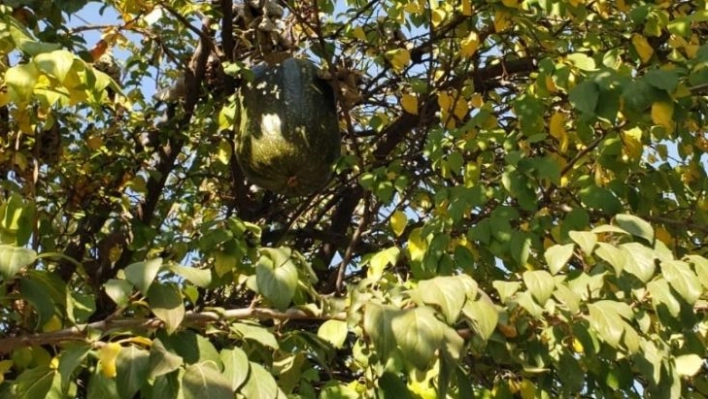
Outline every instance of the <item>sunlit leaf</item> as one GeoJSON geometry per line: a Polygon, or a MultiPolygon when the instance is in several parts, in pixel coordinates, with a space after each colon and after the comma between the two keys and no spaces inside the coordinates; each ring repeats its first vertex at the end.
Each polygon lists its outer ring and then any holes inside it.
{"type": "Polygon", "coordinates": [[[240,388],[247,379],[250,372],[250,365],[246,353],[241,348],[236,347],[229,349],[223,349],[220,353],[220,357],[224,367],[223,374],[230,383],[231,390],[236,390],[240,388]]]}
{"type": "Polygon", "coordinates": [[[13,246],[11,245],[0,245],[0,272],[2,275],[4,280],[12,279],[22,268],[31,265],[37,258],[37,253],[31,249],[13,246]]]}
{"type": "Polygon", "coordinates": [[[121,349],[116,360],[117,373],[116,378],[117,387],[121,398],[126,399],[132,398],[141,388],[147,382],[149,362],[149,352],[134,345],[130,345],[121,349]]]}
{"type": "Polygon", "coordinates": [[[556,274],[565,266],[566,266],[573,254],[574,246],[573,244],[567,244],[565,245],[555,245],[550,247],[545,251],[544,256],[547,263],[552,274],[556,274]]]}
{"type": "Polygon", "coordinates": [[[444,324],[436,318],[432,310],[426,307],[422,307],[405,311],[392,319],[391,324],[396,343],[401,349],[404,357],[412,364],[420,370],[426,369],[432,361],[436,351],[441,346],[444,333],[444,324]]]}
{"type": "Polygon", "coordinates": [[[701,288],[701,284],[697,276],[686,262],[680,261],[665,261],[661,263],[662,275],[669,283],[681,296],[688,303],[693,305],[702,292],[701,288]]]}
{"type": "Polygon", "coordinates": [[[150,287],[154,281],[163,263],[162,258],[157,258],[146,261],[134,263],[125,268],[125,278],[132,283],[145,295],[147,295],[150,287]]]}
{"type": "Polygon", "coordinates": [[[327,320],[318,328],[317,335],[321,338],[330,343],[336,348],[341,348],[345,342],[348,332],[347,323],[342,321],[336,320],[327,320]]]}
{"type": "Polygon", "coordinates": [[[523,273],[523,280],[529,291],[538,302],[539,304],[544,305],[551,296],[555,287],[555,282],[551,274],[544,270],[536,270],[534,271],[527,271],[523,273]]]}

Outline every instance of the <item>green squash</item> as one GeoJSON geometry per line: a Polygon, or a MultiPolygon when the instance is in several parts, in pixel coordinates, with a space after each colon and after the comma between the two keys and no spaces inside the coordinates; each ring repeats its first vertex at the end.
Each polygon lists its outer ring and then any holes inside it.
{"type": "Polygon", "coordinates": [[[337,112],[332,88],[317,75],[318,68],[308,60],[290,58],[275,66],[258,66],[253,69],[254,78],[241,86],[238,96],[238,132],[235,146],[237,159],[248,180],[261,187],[276,193],[294,196],[307,195],[323,187],[331,175],[332,166],[340,154],[341,138],[339,132],[337,112]]]}

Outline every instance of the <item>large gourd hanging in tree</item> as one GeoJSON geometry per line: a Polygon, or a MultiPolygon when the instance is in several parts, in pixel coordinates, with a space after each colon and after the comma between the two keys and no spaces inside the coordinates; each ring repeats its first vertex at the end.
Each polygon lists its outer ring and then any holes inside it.
{"type": "Polygon", "coordinates": [[[236,149],[237,160],[249,181],[273,192],[293,196],[307,195],[321,188],[330,177],[332,165],[339,156],[341,140],[338,127],[338,121],[333,91],[329,84],[317,76],[318,68],[308,60],[291,58],[275,66],[258,66],[253,69],[254,79],[243,84],[239,91],[236,149]]]}

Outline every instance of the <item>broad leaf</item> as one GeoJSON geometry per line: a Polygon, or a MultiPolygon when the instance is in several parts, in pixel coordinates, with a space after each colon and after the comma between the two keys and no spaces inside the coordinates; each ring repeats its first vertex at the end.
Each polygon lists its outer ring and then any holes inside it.
{"type": "Polygon", "coordinates": [[[569,231],[569,236],[583,251],[588,256],[592,254],[597,242],[597,235],[593,232],[569,231]]]}
{"type": "Polygon", "coordinates": [[[37,253],[30,249],[8,245],[0,245],[0,273],[6,281],[11,279],[24,267],[31,265],[37,258],[37,253]]]}
{"type": "Polygon", "coordinates": [[[207,362],[193,364],[187,367],[182,378],[182,388],[185,399],[232,399],[234,396],[230,381],[225,377],[221,373],[214,365],[207,362]]]}
{"type": "Polygon", "coordinates": [[[650,224],[642,219],[633,215],[625,214],[620,214],[615,216],[615,222],[624,230],[635,236],[639,237],[650,243],[654,242],[654,231],[650,224]]]}
{"type": "Polygon", "coordinates": [[[229,349],[223,349],[220,353],[220,357],[224,367],[223,375],[229,382],[232,390],[238,390],[248,378],[250,371],[250,364],[246,353],[241,348],[236,347],[229,349]]]}
{"type": "Polygon", "coordinates": [[[261,365],[256,363],[250,362],[250,368],[251,372],[248,379],[239,391],[245,398],[275,398],[279,395],[285,396],[280,390],[272,375],[261,365]]]}
{"type": "Polygon", "coordinates": [[[153,378],[170,373],[183,365],[183,359],[178,355],[168,350],[158,338],[153,341],[150,349],[148,367],[149,373],[149,377],[153,378]]]}
{"type": "Polygon", "coordinates": [[[436,350],[440,348],[444,334],[444,324],[436,318],[432,310],[426,307],[420,307],[415,309],[404,311],[392,320],[391,325],[396,343],[401,349],[405,359],[417,368],[423,370],[427,368],[433,360],[436,350]]]}
{"type": "Polygon", "coordinates": [[[525,284],[529,291],[540,305],[544,305],[551,296],[555,287],[555,282],[552,275],[544,270],[537,270],[535,271],[527,271],[523,273],[523,279],[525,284]]]}
{"type": "Polygon", "coordinates": [[[256,267],[256,281],[259,293],[268,299],[277,309],[284,310],[289,306],[295,293],[298,281],[298,272],[296,267],[291,258],[286,258],[278,256],[271,260],[261,258],[256,267]]]}
{"type": "Polygon", "coordinates": [[[338,320],[327,320],[320,326],[318,330],[317,335],[326,341],[330,343],[336,348],[341,349],[346,339],[348,331],[347,324],[346,322],[338,320]]]}
{"type": "Polygon", "coordinates": [[[556,274],[565,266],[566,266],[573,254],[574,246],[573,244],[568,244],[564,245],[554,245],[550,247],[545,251],[544,255],[545,259],[548,264],[551,273],[556,274]]]}
{"type": "Polygon", "coordinates": [[[118,392],[122,399],[131,399],[142,387],[146,382],[148,377],[149,357],[149,352],[145,350],[141,349],[134,345],[129,345],[121,350],[116,360],[117,373],[116,380],[118,392]]]}
{"type": "Polygon", "coordinates": [[[149,289],[156,277],[163,263],[162,258],[156,258],[148,261],[133,263],[125,268],[125,278],[132,283],[141,291],[143,295],[148,295],[149,289]]]}
{"type": "Polygon", "coordinates": [[[669,283],[683,298],[688,304],[693,305],[701,294],[702,293],[701,284],[698,280],[698,276],[692,271],[688,263],[681,261],[670,261],[661,263],[662,275],[669,283]]]}
{"type": "Polygon", "coordinates": [[[484,300],[479,300],[472,302],[467,302],[464,307],[463,310],[464,315],[472,321],[475,329],[482,339],[488,340],[496,328],[499,318],[499,313],[495,307],[490,303],[484,300]]]}
{"type": "Polygon", "coordinates": [[[179,326],[184,318],[185,313],[185,309],[181,293],[178,287],[172,283],[164,284],[163,283],[152,284],[148,293],[148,300],[152,312],[161,320],[165,323],[165,327],[168,333],[174,332],[179,326]]]}
{"type": "Polygon", "coordinates": [[[432,279],[420,281],[413,293],[415,297],[419,298],[422,303],[438,306],[444,315],[447,322],[451,324],[455,322],[465,302],[467,296],[465,286],[461,280],[470,277],[464,276],[455,276],[437,277],[432,279]]]}

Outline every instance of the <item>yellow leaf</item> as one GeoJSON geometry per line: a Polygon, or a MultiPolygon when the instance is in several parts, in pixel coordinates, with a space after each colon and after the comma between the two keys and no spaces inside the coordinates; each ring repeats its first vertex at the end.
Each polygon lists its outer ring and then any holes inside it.
{"type": "Polygon", "coordinates": [[[361,26],[357,26],[357,27],[353,29],[352,34],[354,38],[364,41],[366,41],[366,35],[362,27],[361,26]]]}
{"type": "Polygon", "coordinates": [[[560,142],[560,153],[566,153],[568,148],[569,142],[569,137],[565,129],[566,118],[562,113],[557,112],[552,115],[549,125],[550,134],[560,142]]]}
{"type": "Polygon", "coordinates": [[[655,237],[662,242],[667,245],[672,245],[673,241],[673,237],[671,235],[667,230],[662,227],[660,227],[655,229],[655,237]]]}
{"type": "Polygon", "coordinates": [[[441,110],[445,110],[446,111],[450,109],[452,104],[453,99],[451,95],[449,93],[445,92],[441,92],[439,93],[438,94],[438,105],[440,106],[441,110]]]}
{"type": "Polygon", "coordinates": [[[507,29],[510,25],[510,18],[509,14],[503,11],[499,10],[500,11],[496,11],[493,19],[494,23],[494,27],[496,32],[501,32],[507,29]]]}
{"type": "Polygon", "coordinates": [[[573,340],[573,348],[576,353],[582,353],[584,352],[584,348],[581,342],[576,338],[574,339],[573,340]]]}
{"type": "Polygon", "coordinates": [[[531,381],[527,379],[524,378],[521,383],[520,390],[520,395],[522,399],[533,399],[535,396],[536,388],[535,384],[531,381]]]}
{"type": "Polygon", "coordinates": [[[462,0],[461,11],[463,16],[471,16],[472,14],[472,9],[471,0],[462,0]]]}
{"type": "Polygon", "coordinates": [[[558,89],[551,75],[546,75],[545,80],[545,85],[547,90],[552,93],[557,93],[558,89]]]}
{"type": "Polygon", "coordinates": [[[477,32],[472,31],[466,38],[462,39],[461,44],[460,53],[461,57],[466,58],[470,58],[477,51],[479,44],[479,36],[477,32]]]}
{"type": "Polygon", "coordinates": [[[427,250],[428,244],[426,240],[422,235],[422,230],[419,228],[415,228],[417,229],[412,230],[409,236],[408,245],[408,249],[410,257],[412,261],[422,261],[423,258],[427,250]]]}
{"type": "Polygon", "coordinates": [[[643,153],[642,134],[642,130],[637,127],[628,130],[623,132],[623,139],[622,141],[624,145],[623,152],[628,158],[632,160],[636,160],[640,159],[643,153]]]}
{"type": "Polygon", "coordinates": [[[402,107],[406,112],[410,114],[417,115],[418,113],[418,100],[416,96],[409,94],[404,94],[400,101],[402,107]]]}
{"type": "Polygon", "coordinates": [[[400,210],[396,210],[391,216],[390,220],[390,224],[393,231],[396,236],[399,237],[402,235],[406,227],[408,220],[406,214],[400,210]]]}
{"type": "Polygon", "coordinates": [[[457,101],[456,99],[455,107],[453,111],[455,116],[459,119],[461,119],[465,116],[466,116],[469,110],[468,104],[462,96],[458,96],[457,101]]]}
{"type": "Polygon", "coordinates": [[[631,40],[634,47],[641,59],[643,63],[647,62],[653,57],[654,50],[648,42],[646,38],[639,34],[633,34],[631,40]]]}
{"type": "Polygon", "coordinates": [[[669,131],[669,132],[673,132],[674,124],[673,117],[674,107],[673,103],[663,101],[659,101],[652,104],[651,113],[651,117],[653,122],[658,125],[663,127],[669,131]]]}
{"type": "Polygon", "coordinates": [[[474,107],[475,108],[479,108],[483,106],[484,105],[484,101],[480,93],[474,93],[470,99],[470,105],[474,107]]]}
{"type": "Polygon", "coordinates": [[[510,8],[518,8],[520,5],[520,1],[518,0],[502,0],[503,5],[510,8]]]}
{"type": "Polygon", "coordinates": [[[43,333],[44,332],[51,332],[59,330],[62,328],[62,322],[60,318],[56,315],[53,315],[44,325],[42,328],[43,333]]]}
{"type": "Polygon", "coordinates": [[[408,50],[404,48],[393,50],[386,52],[387,57],[390,61],[394,69],[399,72],[403,70],[410,62],[410,54],[408,50]]]}
{"type": "Polygon", "coordinates": [[[375,254],[371,259],[369,265],[368,275],[372,277],[380,277],[388,265],[395,265],[398,259],[401,250],[397,247],[391,247],[375,254]]]}
{"type": "Polygon", "coordinates": [[[112,378],[116,376],[116,361],[117,357],[121,350],[121,345],[117,343],[113,342],[112,343],[108,343],[101,347],[99,351],[100,369],[101,372],[105,377],[112,378]]]}
{"type": "Polygon", "coordinates": [[[218,147],[217,159],[224,165],[228,165],[230,161],[232,153],[232,148],[231,144],[228,140],[222,139],[219,144],[218,147]]]}
{"type": "Polygon", "coordinates": [[[441,25],[444,21],[446,16],[446,13],[444,9],[440,8],[437,8],[432,11],[432,23],[433,27],[437,27],[441,25]]]}

